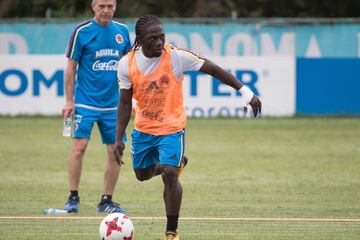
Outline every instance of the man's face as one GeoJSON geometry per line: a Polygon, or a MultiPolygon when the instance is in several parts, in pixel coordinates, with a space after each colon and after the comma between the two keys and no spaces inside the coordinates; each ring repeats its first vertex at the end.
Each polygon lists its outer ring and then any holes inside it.
{"type": "Polygon", "coordinates": [[[146,27],[140,38],[140,44],[141,42],[143,52],[145,56],[150,58],[153,57],[160,57],[165,43],[165,34],[162,25],[157,23],[153,23],[146,26],[146,27]]]}
{"type": "Polygon", "coordinates": [[[113,17],[114,13],[116,9],[116,1],[114,0],[95,0],[92,4],[92,8],[95,14],[95,18],[94,16],[96,22],[101,25],[108,25],[110,21],[113,17]]]}

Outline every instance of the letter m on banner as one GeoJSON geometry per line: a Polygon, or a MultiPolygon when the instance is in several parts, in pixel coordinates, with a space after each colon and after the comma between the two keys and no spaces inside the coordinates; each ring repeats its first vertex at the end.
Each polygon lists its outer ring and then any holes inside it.
{"type": "Polygon", "coordinates": [[[47,88],[50,88],[56,81],[57,85],[57,96],[63,96],[64,94],[64,74],[63,70],[57,70],[49,79],[45,77],[41,71],[39,70],[34,70],[33,73],[33,95],[36,96],[40,96],[40,83],[44,84],[47,88]]]}

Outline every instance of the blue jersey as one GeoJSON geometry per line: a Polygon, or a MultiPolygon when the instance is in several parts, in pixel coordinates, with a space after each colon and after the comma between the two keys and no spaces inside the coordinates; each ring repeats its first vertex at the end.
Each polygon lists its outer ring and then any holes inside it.
{"type": "Polygon", "coordinates": [[[70,39],[67,50],[66,57],[78,62],[77,77],[75,84],[74,96],[75,106],[97,109],[116,109],[119,97],[119,92],[117,80],[117,65],[119,60],[131,47],[128,28],[126,25],[114,21],[110,21],[109,26],[103,26],[99,25],[92,19],[77,26],[73,32],[70,39]]]}

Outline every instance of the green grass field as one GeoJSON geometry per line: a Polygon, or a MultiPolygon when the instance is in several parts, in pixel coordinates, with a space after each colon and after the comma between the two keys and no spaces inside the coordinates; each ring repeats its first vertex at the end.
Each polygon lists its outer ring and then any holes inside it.
{"type": "MultiPolygon", "coordinates": [[[[359,219],[353,222],[252,221],[196,220],[180,220],[179,229],[183,240],[284,239],[360,239],[360,118],[290,118],[266,119],[253,120],[233,119],[190,119],[188,123],[186,153],[191,159],[181,178],[184,191],[181,217],[287,218],[329,219],[359,219]]],[[[98,240],[98,226],[103,215],[97,215],[94,209],[101,195],[105,149],[101,143],[97,128],[93,132],[93,136],[84,160],[83,171],[80,188],[81,204],[80,220],[68,219],[4,219],[3,216],[41,216],[44,208],[62,208],[67,198],[67,160],[71,144],[69,139],[62,137],[62,119],[55,117],[46,118],[34,117],[0,117],[0,239],[35,240],[45,239],[68,240],[98,240]],[[99,219],[85,219],[96,215],[99,219]]],[[[135,226],[135,239],[140,240],[161,239],[166,221],[135,219],[139,217],[163,217],[162,182],[159,177],[143,183],[138,182],[134,176],[129,155],[129,144],[127,144],[126,155],[127,164],[123,167],[114,197],[125,208],[129,210],[135,226]]]]}

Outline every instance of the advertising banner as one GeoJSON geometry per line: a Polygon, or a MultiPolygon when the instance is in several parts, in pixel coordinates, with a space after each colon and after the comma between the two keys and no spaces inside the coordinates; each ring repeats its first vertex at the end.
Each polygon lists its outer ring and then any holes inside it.
{"type": "MultiPolygon", "coordinates": [[[[26,114],[59,115],[65,101],[64,80],[64,70],[66,63],[66,58],[62,55],[7,55],[0,58],[0,114],[7,114],[11,115],[26,114]]],[[[295,59],[291,57],[226,57],[212,56],[208,58],[231,72],[242,82],[248,86],[253,92],[259,96],[263,103],[263,114],[271,116],[286,116],[295,114],[295,59]]],[[[208,75],[198,72],[186,72],[184,79],[184,99],[188,116],[201,117],[230,116],[243,116],[243,105],[242,96],[235,90],[208,75]]]]}
{"type": "Polygon", "coordinates": [[[49,115],[60,115],[65,101],[64,82],[64,70],[66,62],[66,58],[61,55],[9,55],[0,57],[0,114],[7,114],[11,115],[26,114],[32,115],[36,114],[49,115]]]}
{"type": "MultiPolygon", "coordinates": [[[[272,116],[289,116],[295,114],[295,59],[290,57],[215,57],[208,57],[213,62],[217,63],[225,69],[229,70],[233,74],[243,83],[247,85],[261,100],[263,104],[263,115],[272,116]]],[[[241,95],[233,89],[208,75],[197,72],[190,72],[185,75],[186,77],[184,84],[184,93],[187,112],[188,116],[204,117],[223,116],[243,116],[243,104],[241,95]]]]}
{"type": "Polygon", "coordinates": [[[297,80],[296,93],[296,112],[300,115],[355,115],[360,116],[360,96],[359,92],[360,86],[360,59],[354,58],[335,58],[317,59],[297,58],[297,72],[296,76],[297,80]]]}

